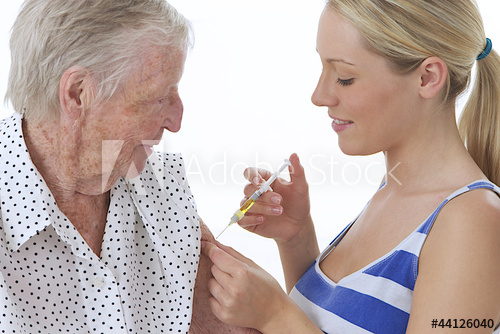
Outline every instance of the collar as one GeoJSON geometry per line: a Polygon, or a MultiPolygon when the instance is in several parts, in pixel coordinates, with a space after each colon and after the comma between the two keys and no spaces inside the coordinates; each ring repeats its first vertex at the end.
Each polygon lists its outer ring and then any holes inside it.
{"type": "MultiPolygon", "coordinates": [[[[193,242],[197,244],[196,238],[201,239],[201,232],[199,228],[199,217],[197,212],[196,205],[185,175],[182,156],[178,154],[169,154],[155,151],[148,159],[144,169],[137,178],[126,180],[130,195],[154,243],[158,242],[160,246],[166,240],[170,240],[173,232],[188,229],[188,238],[193,238],[193,242]],[[172,163],[180,165],[182,169],[175,171],[172,163]],[[169,228],[165,228],[168,224],[169,228]]],[[[174,241],[167,245],[176,252],[182,252],[182,248],[174,241]]]]}
{"type": "MultiPolygon", "coordinates": [[[[22,114],[16,113],[0,123],[0,172],[0,198],[3,199],[0,206],[6,243],[11,252],[15,252],[31,238],[52,224],[62,239],[67,242],[74,238],[76,230],[60,211],[45,181],[33,163],[24,140],[22,129],[22,114]]],[[[169,169],[169,162],[183,160],[181,155],[154,152],[149,158],[143,171],[137,178],[125,181],[120,178],[118,182],[125,183],[130,189],[132,198],[147,228],[150,235],[159,237],[164,240],[167,236],[165,230],[158,226],[158,221],[166,223],[164,218],[174,206],[184,213],[183,218],[196,223],[191,225],[194,229],[192,236],[199,236],[198,217],[194,200],[186,180],[184,170],[175,173],[169,169]],[[165,192],[168,188],[173,194],[165,194],[154,199],[147,197],[156,191],[165,192]],[[163,203],[163,200],[171,203],[163,203]]],[[[174,219],[174,223],[184,225],[186,221],[181,222],[174,219]]]]}
{"type": "Polygon", "coordinates": [[[33,163],[26,146],[22,130],[22,115],[16,112],[12,116],[3,120],[0,124],[0,172],[0,183],[1,213],[7,246],[11,252],[16,252],[26,241],[51,224],[48,201],[55,202],[45,181],[33,163]]]}

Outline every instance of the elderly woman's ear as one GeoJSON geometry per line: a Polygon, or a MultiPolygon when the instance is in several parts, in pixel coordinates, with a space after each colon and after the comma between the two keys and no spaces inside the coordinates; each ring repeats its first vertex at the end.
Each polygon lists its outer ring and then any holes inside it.
{"type": "Polygon", "coordinates": [[[94,81],[92,75],[86,68],[79,66],[73,66],[64,73],[60,81],[60,96],[61,112],[68,115],[78,116],[91,104],[94,94],[94,81]]]}

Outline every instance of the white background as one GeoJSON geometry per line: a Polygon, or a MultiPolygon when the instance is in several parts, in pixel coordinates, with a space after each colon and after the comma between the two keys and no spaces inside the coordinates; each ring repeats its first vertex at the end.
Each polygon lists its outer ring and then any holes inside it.
{"type": "MultiPolygon", "coordinates": [[[[200,215],[215,234],[221,231],[239,205],[245,181],[242,174],[246,166],[256,166],[276,170],[291,153],[297,152],[305,167],[310,186],[312,209],[321,249],[325,247],[345,225],[357,215],[376,189],[384,172],[382,154],[369,157],[346,157],[340,151],[325,108],[316,108],[309,100],[321,70],[319,58],[315,50],[317,22],[325,0],[258,0],[250,1],[228,0],[171,0],[172,4],[193,23],[196,37],[194,49],[189,54],[180,90],[185,109],[182,129],[178,134],[165,133],[163,143],[156,149],[183,153],[190,184],[196,199],[200,215]]],[[[230,245],[252,259],[267,270],[283,284],[283,279],[279,259],[274,242],[251,234],[236,226],[232,226],[218,240],[230,245]]],[[[0,4],[0,95],[3,99],[6,89],[10,60],[8,42],[10,29],[23,1],[9,0],[0,4]]],[[[495,43],[500,43],[500,0],[477,0],[485,22],[487,36],[495,43]]],[[[0,104],[0,120],[12,113],[11,106],[0,104]]]]}

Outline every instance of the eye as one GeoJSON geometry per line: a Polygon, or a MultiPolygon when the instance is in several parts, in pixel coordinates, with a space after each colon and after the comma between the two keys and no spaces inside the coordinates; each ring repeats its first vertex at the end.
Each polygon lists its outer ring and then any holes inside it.
{"type": "Polygon", "coordinates": [[[344,80],[339,78],[338,77],[337,82],[338,84],[342,86],[348,86],[352,84],[354,80],[354,78],[344,80]]]}
{"type": "Polygon", "coordinates": [[[169,99],[169,96],[165,96],[161,98],[160,97],[157,101],[157,104],[160,105],[160,106],[165,104],[168,103],[169,99]]]}

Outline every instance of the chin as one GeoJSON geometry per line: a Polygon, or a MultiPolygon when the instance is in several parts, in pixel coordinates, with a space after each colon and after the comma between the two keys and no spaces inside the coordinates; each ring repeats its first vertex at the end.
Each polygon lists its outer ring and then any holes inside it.
{"type": "Polygon", "coordinates": [[[339,141],[338,145],[340,149],[344,154],[352,156],[367,156],[375,154],[381,152],[381,150],[380,149],[376,149],[369,147],[366,144],[365,146],[361,145],[350,145],[339,141]]]}
{"type": "Polygon", "coordinates": [[[142,159],[138,161],[136,160],[134,161],[130,164],[125,176],[126,179],[131,179],[135,178],[141,174],[141,173],[144,169],[146,163],[147,157],[146,159],[142,159]]]}
{"type": "Polygon", "coordinates": [[[140,157],[135,157],[128,165],[128,167],[124,176],[127,179],[132,179],[138,177],[144,169],[145,167],[148,156],[142,153],[140,157]]]}
{"type": "Polygon", "coordinates": [[[130,160],[130,163],[126,164],[127,168],[125,175],[125,178],[132,179],[138,176],[144,169],[148,158],[153,152],[152,148],[149,147],[139,146],[132,152],[132,156],[130,160]]]}

